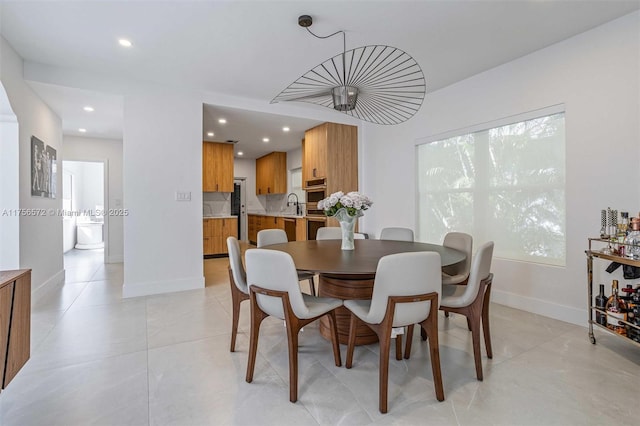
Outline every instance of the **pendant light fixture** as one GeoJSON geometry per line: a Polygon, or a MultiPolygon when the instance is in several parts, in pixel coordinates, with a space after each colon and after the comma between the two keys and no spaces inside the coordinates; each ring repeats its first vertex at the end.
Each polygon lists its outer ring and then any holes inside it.
{"type": "Polygon", "coordinates": [[[365,121],[384,125],[399,124],[411,118],[421,107],[426,91],[425,79],[421,69],[415,60],[405,52],[397,48],[383,45],[366,46],[346,51],[346,33],[341,30],[326,36],[318,36],[310,30],[312,19],[309,15],[303,15],[298,18],[298,24],[315,37],[325,39],[339,34],[343,34],[343,52],[327,60],[304,74],[275,97],[271,102],[290,101],[308,102],[331,108],[365,121]]]}

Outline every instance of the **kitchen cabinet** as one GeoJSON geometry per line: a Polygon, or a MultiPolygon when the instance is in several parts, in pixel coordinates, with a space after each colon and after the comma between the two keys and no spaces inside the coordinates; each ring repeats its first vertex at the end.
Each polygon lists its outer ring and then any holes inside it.
{"type": "Polygon", "coordinates": [[[203,255],[212,255],[227,254],[228,252],[226,240],[229,236],[233,236],[237,238],[237,217],[231,218],[207,218],[203,220],[203,255]]]}
{"type": "Polygon", "coordinates": [[[356,191],[358,188],[357,127],[333,123],[324,123],[305,132],[305,138],[302,143],[302,162],[303,188],[306,189],[311,186],[326,185],[327,195],[340,190],[344,192],[356,191]]]}
{"type": "Polygon", "coordinates": [[[257,244],[257,235],[259,231],[266,229],[280,229],[285,230],[285,218],[276,216],[257,215],[253,215],[249,214],[248,217],[248,232],[249,242],[252,244],[257,244]]]}
{"type": "Polygon", "coordinates": [[[307,228],[306,219],[304,218],[296,218],[296,241],[306,241],[307,239],[307,228]]]}
{"type": "Polygon", "coordinates": [[[203,192],[234,192],[234,172],[233,145],[227,143],[207,142],[203,142],[202,166],[203,180],[203,192]]]}
{"type": "MultiPolygon", "coordinates": [[[[358,165],[357,142],[357,127],[333,123],[324,123],[305,132],[305,138],[302,142],[302,164],[303,186],[307,195],[307,214],[312,210],[314,215],[322,215],[321,211],[315,213],[317,202],[335,192],[342,191],[346,193],[358,190],[358,165]]],[[[339,226],[339,222],[333,218],[327,218],[325,226],[339,226]]],[[[306,236],[309,238],[315,238],[315,232],[306,236]]]]}
{"type": "Polygon", "coordinates": [[[4,389],[15,376],[30,357],[31,301],[31,269],[27,270],[0,271],[0,388],[4,389]]]}
{"type": "Polygon", "coordinates": [[[256,195],[277,194],[285,194],[287,190],[286,152],[272,152],[256,160],[256,195]]]}

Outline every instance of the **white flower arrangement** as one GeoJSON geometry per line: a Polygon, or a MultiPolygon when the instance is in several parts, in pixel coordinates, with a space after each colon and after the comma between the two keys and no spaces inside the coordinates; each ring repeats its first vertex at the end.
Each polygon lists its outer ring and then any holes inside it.
{"type": "Polygon", "coordinates": [[[334,216],[338,210],[344,208],[347,212],[349,216],[354,216],[361,215],[361,211],[368,209],[373,203],[368,197],[357,192],[350,192],[345,194],[341,191],[332,194],[328,197],[318,202],[318,208],[324,210],[325,215],[330,216],[334,216]]]}

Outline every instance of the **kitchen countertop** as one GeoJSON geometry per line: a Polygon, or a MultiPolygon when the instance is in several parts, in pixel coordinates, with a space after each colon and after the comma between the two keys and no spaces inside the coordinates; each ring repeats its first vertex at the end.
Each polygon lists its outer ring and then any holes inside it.
{"type": "Polygon", "coordinates": [[[229,218],[229,219],[233,218],[237,218],[239,216],[233,215],[213,215],[209,216],[203,216],[203,219],[224,219],[229,218]]]}
{"type": "Polygon", "coordinates": [[[305,215],[299,215],[288,213],[277,213],[271,212],[267,213],[263,212],[248,212],[249,215],[266,216],[274,217],[295,218],[305,218],[305,215]]]}

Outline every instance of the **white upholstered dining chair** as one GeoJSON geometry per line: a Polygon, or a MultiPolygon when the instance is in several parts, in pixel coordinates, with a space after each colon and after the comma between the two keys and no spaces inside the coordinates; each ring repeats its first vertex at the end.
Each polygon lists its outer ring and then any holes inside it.
{"type": "Polygon", "coordinates": [[[275,250],[251,249],[245,252],[251,311],[250,345],[246,376],[246,382],[251,383],[253,379],[260,325],[267,316],[272,316],[285,321],[288,341],[289,362],[290,402],[297,402],[298,380],[298,333],[302,327],[326,315],[329,317],[335,365],[341,367],[341,360],[338,340],[335,309],[343,305],[342,300],[333,298],[324,298],[307,295],[302,293],[298,284],[296,269],[293,260],[289,254],[275,250]]]}
{"type": "Polygon", "coordinates": [[[443,285],[465,284],[469,276],[471,264],[473,240],[472,236],[468,234],[460,232],[449,232],[444,236],[443,246],[464,252],[466,256],[465,260],[454,265],[447,266],[442,268],[442,281],[443,285]]]}
{"type": "MultiPolygon", "coordinates": [[[[261,248],[265,246],[276,244],[286,243],[289,241],[285,231],[281,229],[266,229],[258,232],[257,237],[257,247],[261,248]]],[[[309,280],[310,291],[312,295],[316,295],[315,283],[314,279],[315,273],[304,271],[298,271],[298,280],[301,281],[309,280]]]]}
{"type": "Polygon", "coordinates": [[[409,228],[399,227],[389,227],[381,229],[380,240],[390,240],[401,241],[414,242],[414,234],[413,230],[409,228]]]}
{"type": "Polygon", "coordinates": [[[343,305],[352,312],[347,353],[346,368],[352,368],[353,356],[358,323],[363,322],[376,333],[380,341],[379,356],[379,410],[383,413],[387,412],[389,351],[392,332],[392,328],[419,324],[429,338],[430,356],[436,396],[439,401],[445,400],[441,374],[438,338],[438,317],[437,313],[439,297],[441,290],[441,256],[435,252],[413,252],[395,254],[382,257],[378,263],[371,300],[346,300],[343,305]]]}
{"type": "Polygon", "coordinates": [[[494,243],[489,241],[480,248],[473,259],[469,278],[462,294],[458,296],[449,296],[443,297],[440,307],[445,313],[449,312],[461,314],[467,316],[467,324],[472,336],[473,349],[477,380],[483,380],[483,376],[480,345],[480,330],[482,326],[484,337],[487,357],[492,359],[492,349],[490,336],[489,317],[490,292],[493,276],[490,272],[494,243]]]}
{"type": "Polygon", "coordinates": [[[238,240],[235,237],[231,236],[227,238],[227,243],[229,258],[229,278],[232,301],[232,323],[231,336],[230,351],[234,353],[238,326],[241,302],[249,299],[248,289],[246,279],[246,272],[242,263],[241,253],[238,240]]]}

